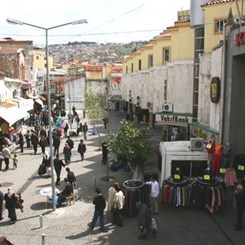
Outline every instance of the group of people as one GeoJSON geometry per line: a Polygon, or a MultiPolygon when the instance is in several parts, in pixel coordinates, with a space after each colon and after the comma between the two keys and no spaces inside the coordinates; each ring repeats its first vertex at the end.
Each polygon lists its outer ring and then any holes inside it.
{"type": "MultiPolygon", "coordinates": [[[[157,227],[156,222],[154,218],[152,218],[152,213],[158,214],[159,210],[158,206],[159,186],[158,182],[154,176],[150,181],[145,182],[145,184],[149,185],[151,189],[150,200],[151,200],[150,204],[150,208],[145,204],[141,202],[136,202],[136,207],[138,211],[138,227],[140,231],[139,239],[146,239],[151,232],[155,238],[156,237],[157,231],[157,227]]],[[[123,227],[122,214],[125,203],[125,196],[123,191],[120,186],[119,182],[114,182],[112,186],[108,190],[107,210],[110,215],[110,219],[112,223],[120,227],[123,227]]],[[[104,216],[104,211],[106,207],[106,203],[105,198],[102,194],[100,188],[96,188],[95,191],[96,194],[93,200],[93,203],[95,207],[94,214],[92,220],[88,225],[91,230],[93,230],[99,217],[100,225],[99,231],[105,231],[104,216]]]]}

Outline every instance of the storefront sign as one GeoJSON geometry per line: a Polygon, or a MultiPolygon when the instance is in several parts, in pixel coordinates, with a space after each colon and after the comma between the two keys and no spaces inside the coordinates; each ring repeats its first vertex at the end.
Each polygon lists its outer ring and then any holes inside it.
{"type": "Polygon", "coordinates": [[[236,46],[241,46],[245,44],[245,32],[240,32],[236,34],[235,37],[235,42],[236,46]]]}
{"type": "Polygon", "coordinates": [[[208,128],[198,124],[196,126],[195,123],[192,127],[192,135],[198,138],[202,138],[206,141],[209,141],[209,138],[210,140],[213,134],[215,136],[215,140],[217,143],[219,139],[218,138],[218,134],[219,136],[218,132],[216,132],[208,128]]]}
{"type": "Polygon", "coordinates": [[[161,115],[161,117],[162,121],[167,122],[182,123],[189,123],[189,119],[187,117],[183,117],[174,115],[161,115]]]}

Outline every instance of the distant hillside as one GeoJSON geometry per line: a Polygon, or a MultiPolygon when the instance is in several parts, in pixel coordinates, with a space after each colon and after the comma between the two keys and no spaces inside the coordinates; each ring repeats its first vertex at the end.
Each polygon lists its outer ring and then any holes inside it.
{"type": "Polygon", "coordinates": [[[56,45],[50,45],[49,48],[50,55],[54,58],[54,62],[57,64],[67,64],[71,58],[79,60],[80,62],[99,63],[115,63],[122,62],[124,56],[131,54],[147,43],[146,41],[134,41],[125,44],[121,43],[116,43],[98,44],[94,42],[70,42],[66,44],[56,45]]]}

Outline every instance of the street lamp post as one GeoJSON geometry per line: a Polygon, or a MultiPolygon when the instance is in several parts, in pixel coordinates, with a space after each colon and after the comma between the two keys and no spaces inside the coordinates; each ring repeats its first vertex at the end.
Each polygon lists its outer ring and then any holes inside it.
{"type": "Polygon", "coordinates": [[[53,146],[52,140],[52,136],[51,109],[51,92],[49,76],[49,62],[48,58],[49,58],[48,52],[49,54],[48,43],[48,31],[52,29],[54,29],[68,25],[75,25],[80,24],[87,23],[87,19],[83,19],[66,23],[59,25],[54,26],[47,28],[46,28],[28,23],[22,21],[9,18],[7,18],[7,22],[11,24],[24,25],[30,26],[36,28],[41,29],[45,31],[46,45],[45,49],[46,63],[46,73],[47,89],[48,107],[49,127],[49,136],[50,154],[51,172],[52,172],[51,176],[52,194],[52,206],[54,211],[56,210],[55,197],[56,195],[55,190],[54,169],[53,155],[53,151],[52,144],[53,146]]]}

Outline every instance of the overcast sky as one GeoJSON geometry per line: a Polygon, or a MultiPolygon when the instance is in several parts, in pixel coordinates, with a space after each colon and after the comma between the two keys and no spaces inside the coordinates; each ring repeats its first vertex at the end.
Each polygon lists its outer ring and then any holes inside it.
{"type": "Polygon", "coordinates": [[[92,41],[100,43],[113,42],[121,42],[125,43],[131,41],[144,40],[148,41],[165,29],[169,26],[172,26],[177,19],[177,11],[182,10],[190,9],[190,0],[119,0],[44,0],[40,1],[30,0],[8,0],[6,1],[1,1],[0,32],[0,38],[10,37],[16,40],[33,40],[35,45],[45,45],[45,31],[28,26],[15,25],[11,25],[6,22],[7,18],[17,19],[27,23],[47,28],[73,21],[81,19],[87,19],[88,24],[72,25],[62,27],[48,31],[49,40],[49,44],[58,44],[77,41],[92,41]]]}

